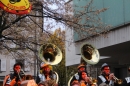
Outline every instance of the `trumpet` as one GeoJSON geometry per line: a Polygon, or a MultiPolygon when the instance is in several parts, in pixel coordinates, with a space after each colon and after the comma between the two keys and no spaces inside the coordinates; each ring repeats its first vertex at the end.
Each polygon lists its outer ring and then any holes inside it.
{"type": "Polygon", "coordinates": [[[115,83],[122,84],[123,82],[123,80],[121,79],[116,78],[118,77],[113,76],[113,79],[117,82],[115,83]]]}
{"type": "Polygon", "coordinates": [[[98,80],[97,82],[97,79],[92,79],[92,84],[97,84],[98,80]]]}

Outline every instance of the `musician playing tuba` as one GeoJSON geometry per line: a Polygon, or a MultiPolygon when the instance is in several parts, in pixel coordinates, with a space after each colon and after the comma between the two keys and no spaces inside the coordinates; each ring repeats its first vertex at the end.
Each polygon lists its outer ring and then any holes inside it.
{"type": "Polygon", "coordinates": [[[110,67],[107,63],[103,63],[105,64],[102,64],[101,69],[101,75],[99,75],[97,79],[98,81],[97,85],[98,84],[100,86],[118,86],[122,83],[117,83],[116,78],[115,80],[116,76],[115,78],[114,73],[111,73],[110,68],[110,67]]]}
{"type": "Polygon", "coordinates": [[[74,84],[77,84],[75,85],[77,86],[97,86],[93,84],[91,77],[88,76],[88,74],[86,70],[86,66],[84,64],[80,64],[77,68],[78,68],[78,72],[73,76],[72,77],[70,80],[69,84],[68,82],[69,85],[67,86],[75,86],[74,84]],[[79,85],[78,83],[74,83],[77,82],[77,81],[81,84],[79,85]]]}
{"type": "Polygon", "coordinates": [[[19,62],[15,64],[14,63],[13,71],[14,69],[14,73],[9,73],[11,74],[6,75],[3,83],[3,86],[20,86],[22,79],[21,77],[25,74],[21,72],[22,64],[23,63],[19,62]]]}
{"type": "Polygon", "coordinates": [[[69,86],[71,86],[73,82],[74,81],[76,80],[79,81],[79,76],[80,72],[85,71],[86,71],[86,66],[83,64],[81,64],[77,67],[78,71],[76,74],[72,76],[69,83],[68,82],[69,86]]]}
{"type": "Polygon", "coordinates": [[[47,86],[57,86],[56,79],[57,79],[57,75],[55,73],[52,69],[52,66],[48,64],[42,63],[41,66],[41,72],[37,77],[36,82],[38,85],[39,86],[43,85],[44,86],[44,85],[47,86]]]}
{"type": "MultiPolygon", "coordinates": [[[[78,67],[78,72],[70,78],[68,82],[68,86],[74,86],[72,84],[75,80],[80,82],[80,86],[97,86],[97,80],[96,79],[92,79],[92,77],[88,76],[88,74],[86,70],[86,63],[93,64],[97,64],[99,60],[99,53],[97,49],[90,44],[85,43],[85,45],[84,43],[81,47],[81,62],[79,66],[78,67]]],[[[78,86],[77,84],[76,86],[78,86]]]]}

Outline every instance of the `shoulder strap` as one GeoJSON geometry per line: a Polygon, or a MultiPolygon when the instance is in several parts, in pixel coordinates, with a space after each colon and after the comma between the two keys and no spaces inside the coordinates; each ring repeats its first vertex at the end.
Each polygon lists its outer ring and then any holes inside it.
{"type": "Polygon", "coordinates": [[[100,75],[101,76],[98,76],[102,81],[103,82],[107,81],[106,80],[104,76],[100,75]]]}
{"type": "MultiPolygon", "coordinates": [[[[104,82],[105,84],[106,80],[104,76],[103,75],[99,75],[101,76],[97,76],[102,80],[103,84],[104,82]]],[[[110,79],[109,85],[113,85],[115,83],[111,80],[110,79]]]]}
{"type": "Polygon", "coordinates": [[[5,84],[7,80],[10,76],[10,74],[8,75],[6,75],[3,82],[3,86],[5,86],[5,84]]]}
{"type": "Polygon", "coordinates": [[[125,79],[128,84],[130,81],[130,77],[126,77],[125,79]]]}
{"type": "Polygon", "coordinates": [[[39,74],[38,76],[40,80],[40,82],[43,81],[47,80],[46,79],[44,74],[39,74]]]}
{"type": "Polygon", "coordinates": [[[77,73],[75,75],[74,73],[74,77],[77,79],[75,80],[79,80],[79,74],[77,73]]]}

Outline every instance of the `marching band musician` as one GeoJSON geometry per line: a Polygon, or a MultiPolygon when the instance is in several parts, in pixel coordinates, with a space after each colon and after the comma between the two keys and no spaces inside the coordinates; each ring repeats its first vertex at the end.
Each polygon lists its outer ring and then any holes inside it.
{"type": "Polygon", "coordinates": [[[91,78],[89,77],[87,72],[85,71],[83,71],[79,73],[79,78],[80,86],[97,86],[93,84],[91,78]]]}
{"type": "Polygon", "coordinates": [[[110,66],[106,63],[104,63],[101,67],[101,73],[100,77],[99,75],[97,79],[98,83],[96,83],[100,86],[118,86],[118,85],[113,78],[114,74],[112,73],[110,73],[110,66]]]}
{"type": "MultiPolygon", "coordinates": [[[[123,81],[123,82],[122,86],[130,86],[130,76],[126,77],[125,78],[123,81]]],[[[128,73],[130,74],[130,66],[128,69],[128,73]]]]}
{"type": "Polygon", "coordinates": [[[81,84],[80,85],[76,84],[76,86],[94,86],[96,86],[92,84],[89,77],[88,78],[88,73],[86,71],[86,66],[84,64],[80,64],[77,68],[78,68],[78,73],[75,74],[72,78],[70,82],[70,86],[74,86],[72,84],[75,82],[73,81],[77,81],[81,84]],[[87,85],[87,84],[88,84],[89,85],[87,85]]]}
{"type": "Polygon", "coordinates": [[[36,82],[38,85],[39,86],[58,86],[57,82],[56,84],[56,79],[57,77],[55,73],[54,72],[53,70],[52,72],[52,66],[51,66],[48,64],[41,64],[41,72],[38,76],[36,80],[36,82]]]}
{"type": "Polygon", "coordinates": [[[13,74],[11,73],[5,76],[5,78],[3,82],[3,86],[20,86],[21,82],[21,78],[24,74],[25,73],[21,72],[22,64],[23,63],[19,62],[15,64],[14,64],[13,68],[14,72],[13,74]]]}
{"type": "Polygon", "coordinates": [[[75,74],[72,78],[70,82],[70,86],[71,86],[71,84],[74,80],[78,80],[79,82],[79,76],[80,72],[85,71],[86,71],[86,66],[84,64],[80,64],[78,67],[78,73],[75,74]]]}

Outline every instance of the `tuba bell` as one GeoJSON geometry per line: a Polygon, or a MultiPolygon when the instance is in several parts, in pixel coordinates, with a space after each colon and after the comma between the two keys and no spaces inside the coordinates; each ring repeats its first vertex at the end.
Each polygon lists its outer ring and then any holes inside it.
{"type": "Polygon", "coordinates": [[[81,56],[85,62],[89,63],[90,64],[97,64],[98,63],[100,58],[99,57],[99,53],[97,49],[95,48],[90,44],[83,44],[81,47],[81,56]]]}
{"type": "Polygon", "coordinates": [[[48,43],[43,45],[42,45],[39,51],[39,54],[40,60],[47,64],[54,65],[58,64],[62,59],[62,53],[60,49],[55,45],[50,43],[48,43]]]}

